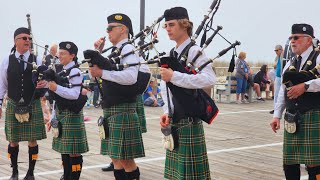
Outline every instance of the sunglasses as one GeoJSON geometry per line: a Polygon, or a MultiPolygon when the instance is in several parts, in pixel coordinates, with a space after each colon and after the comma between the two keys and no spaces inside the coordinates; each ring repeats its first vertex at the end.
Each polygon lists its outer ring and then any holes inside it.
{"type": "Polygon", "coordinates": [[[30,37],[21,37],[16,39],[23,39],[25,41],[28,39],[30,41],[33,39],[30,37]]]}
{"type": "Polygon", "coordinates": [[[273,51],[276,51],[274,52],[281,51],[281,49],[277,49],[273,51]]]}
{"type": "Polygon", "coordinates": [[[113,28],[117,27],[121,27],[123,25],[117,25],[115,26],[108,26],[106,29],[107,32],[111,32],[113,28]]]}
{"type": "Polygon", "coordinates": [[[297,40],[302,37],[308,37],[310,36],[303,35],[301,36],[291,36],[287,39],[291,40],[294,39],[292,40],[297,40]]]}

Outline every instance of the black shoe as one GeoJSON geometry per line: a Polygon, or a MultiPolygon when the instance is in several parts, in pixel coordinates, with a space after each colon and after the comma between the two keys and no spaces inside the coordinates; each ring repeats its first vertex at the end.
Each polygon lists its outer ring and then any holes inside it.
{"type": "Polygon", "coordinates": [[[263,98],[259,97],[255,99],[259,100],[258,101],[264,102],[265,100],[263,98]]]}
{"type": "Polygon", "coordinates": [[[18,180],[19,175],[17,174],[12,174],[12,175],[9,180],[18,180]]]}
{"type": "Polygon", "coordinates": [[[272,110],[268,113],[273,114],[274,114],[274,110],[272,110]]]}
{"type": "Polygon", "coordinates": [[[245,94],[244,96],[247,101],[249,98],[248,94],[245,94]]]}
{"type": "Polygon", "coordinates": [[[24,178],[23,180],[35,180],[35,177],[27,174],[24,178]]]}
{"type": "Polygon", "coordinates": [[[105,167],[101,168],[102,171],[113,171],[114,170],[114,166],[112,162],[110,164],[105,167]]]}

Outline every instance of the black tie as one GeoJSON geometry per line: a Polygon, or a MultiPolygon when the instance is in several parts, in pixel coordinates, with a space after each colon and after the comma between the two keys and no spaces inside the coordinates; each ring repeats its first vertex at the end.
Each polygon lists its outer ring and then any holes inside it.
{"type": "Polygon", "coordinates": [[[175,50],[173,53],[175,58],[177,59],[178,58],[178,54],[175,50]]]}
{"type": "Polygon", "coordinates": [[[118,48],[114,46],[114,48],[113,46],[111,52],[113,52],[118,48]]]}
{"type": "Polygon", "coordinates": [[[24,69],[24,55],[20,55],[20,59],[22,59],[18,62],[20,62],[20,68],[22,71],[23,73],[24,69]]]}
{"type": "Polygon", "coordinates": [[[299,73],[301,63],[302,57],[299,55],[296,60],[296,64],[295,65],[296,71],[298,71],[299,73]]]}

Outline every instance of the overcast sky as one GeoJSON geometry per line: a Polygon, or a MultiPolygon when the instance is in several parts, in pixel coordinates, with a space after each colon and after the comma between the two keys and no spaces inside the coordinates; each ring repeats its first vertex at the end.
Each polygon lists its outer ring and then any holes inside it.
{"type": "MultiPolygon", "coordinates": [[[[42,45],[56,43],[63,41],[73,41],[79,48],[79,58],[82,58],[82,51],[86,49],[92,49],[94,41],[100,37],[107,35],[105,30],[107,22],[107,16],[113,13],[121,12],[127,14],[131,18],[133,23],[134,33],[139,32],[140,10],[140,0],[120,0],[116,1],[106,0],[55,0],[51,1],[43,0],[2,0],[0,10],[0,51],[1,61],[4,56],[8,55],[10,50],[13,45],[13,34],[16,28],[23,26],[27,27],[26,14],[31,14],[32,29],[36,42],[42,45]]],[[[238,50],[247,52],[247,61],[273,61],[274,57],[274,46],[277,44],[284,44],[289,36],[291,31],[291,25],[294,23],[309,23],[315,28],[315,36],[319,38],[320,28],[319,12],[320,4],[320,0],[222,0],[220,7],[214,18],[214,28],[218,25],[224,26],[220,33],[233,43],[236,39],[242,43],[238,50]]],[[[182,6],[188,9],[190,19],[194,22],[194,30],[198,27],[213,0],[146,0],[146,12],[145,25],[151,25],[153,21],[163,14],[164,10],[176,6],[182,6]]],[[[221,38],[217,36],[206,50],[208,57],[214,57],[217,53],[229,45],[221,38]]],[[[169,40],[164,30],[161,27],[158,33],[159,41],[157,48],[160,51],[167,51],[175,44],[169,40]]],[[[230,53],[221,58],[229,61],[231,54],[230,53]]],[[[41,57],[44,50],[39,50],[41,57]]],[[[110,42],[105,46],[111,46],[110,42]]]]}

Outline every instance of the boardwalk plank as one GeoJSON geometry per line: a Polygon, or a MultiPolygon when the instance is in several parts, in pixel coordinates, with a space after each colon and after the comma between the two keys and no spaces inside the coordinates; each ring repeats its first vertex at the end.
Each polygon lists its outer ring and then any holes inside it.
{"type": "MultiPolygon", "coordinates": [[[[216,119],[212,125],[204,124],[211,174],[213,179],[222,180],[259,180],[282,179],[284,178],[282,170],[282,145],[274,143],[281,143],[283,136],[283,128],[276,135],[272,132],[269,126],[269,122],[272,117],[268,112],[272,107],[272,101],[267,101],[264,103],[236,104],[228,104],[218,103],[220,110],[220,114],[216,119]],[[270,146],[265,147],[253,148],[253,146],[261,145],[270,144],[270,146]],[[243,150],[233,149],[244,147],[251,147],[243,150]],[[219,150],[227,150],[225,153],[219,150]]],[[[148,133],[143,134],[146,157],[137,159],[138,165],[141,170],[141,180],[159,180],[164,179],[163,176],[165,151],[161,147],[161,135],[158,118],[162,112],[162,108],[156,108],[146,107],[148,133]]],[[[94,180],[113,179],[113,172],[102,172],[100,168],[110,162],[110,158],[99,154],[100,150],[100,141],[98,138],[98,129],[96,125],[96,120],[102,113],[102,109],[86,108],[83,111],[93,119],[90,121],[86,122],[86,126],[90,151],[84,154],[84,167],[81,178],[85,180],[94,180]]],[[[43,173],[37,176],[37,179],[52,180],[59,179],[62,173],[60,154],[51,149],[52,137],[51,133],[48,133],[48,138],[39,142],[40,149],[39,160],[36,165],[35,173],[43,173]]],[[[4,179],[11,174],[10,162],[7,158],[7,144],[4,133],[4,121],[0,119],[0,179],[4,179]]],[[[21,176],[24,176],[27,170],[28,162],[28,157],[27,142],[20,143],[19,166],[19,172],[21,176]]],[[[302,167],[303,175],[307,175],[302,167]]]]}

